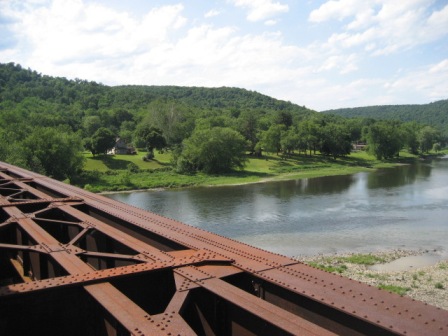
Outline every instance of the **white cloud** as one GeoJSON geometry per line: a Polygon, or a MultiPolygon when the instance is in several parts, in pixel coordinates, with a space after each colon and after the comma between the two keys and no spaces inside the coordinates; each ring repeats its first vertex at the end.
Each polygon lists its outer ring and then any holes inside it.
{"type": "MultiPolygon", "coordinates": [[[[142,72],[136,70],[136,74],[141,73],[169,84],[174,82],[183,85],[200,85],[211,86],[235,86],[253,89],[257,86],[274,86],[286,77],[291,75],[288,63],[300,61],[306,62],[309,57],[308,53],[299,48],[282,44],[281,36],[277,34],[247,35],[238,35],[237,30],[229,27],[217,29],[211,26],[203,25],[189,30],[186,36],[174,44],[159,46],[138,57],[137,63],[142,72]],[[143,69],[155,69],[145,71],[143,69]],[[152,71],[156,73],[147,74],[152,71]]],[[[140,78],[138,80],[144,82],[146,78],[140,78]]]]}
{"type": "Polygon", "coordinates": [[[431,26],[436,27],[441,27],[445,25],[447,23],[448,19],[448,6],[447,4],[444,8],[439,11],[436,11],[433,13],[432,14],[428,20],[428,22],[431,26]]]}
{"type": "MultiPolygon", "coordinates": [[[[124,84],[206,86],[214,87],[221,86],[242,87],[321,110],[338,107],[374,104],[421,102],[412,99],[446,99],[448,58],[432,57],[437,61],[413,71],[405,68],[400,72],[393,69],[387,74],[370,73],[365,64],[375,64],[376,68],[391,53],[432,41],[438,41],[447,34],[448,5],[432,12],[422,1],[410,0],[404,5],[384,0],[351,0],[329,1],[310,14],[309,20],[314,22],[311,29],[308,25],[303,31],[310,32],[324,21],[338,20],[333,34],[303,46],[286,32],[266,33],[266,27],[252,24],[249,31],[244,24],[232,25],[219,25],[231,11],[227,8],[220,11],[198,12],[187,18],[185,12],[191,13],[191,9],[185,10],[183,5],[165,5],[135,14],[85,0],[51,0],[37,4],[26,1],[0,1],[0,13],[10,19],[5,23],[16,42],[0,48],[0,62],[15,62],[49,75],[87,79],[111,85],[124,84]],[[214,15],[220,15],[219,20],[213,21],[214,15]],[[381,57],[370,58],[376,54],[386,55],[381,57]],[[394,15],[398,15],[398,20],[390,20],[394,15]]],[[[288,6],[272,1],[231,0],[232,4],[245,9],[252,20],[273,26],[279,19],[274,16],[289,10],[288,6]]],[[[438,48],[444,52],[444,43],[439,44],[438,48]]]]}
{"type": "Polygon", "coordinates": [[[322,88],[333,100],[333,106],[353,106],[379,105],[388,104],[409,104],[435,101],[447,98],[446,93],[446,89],[448,86],[448,58],[438,63],[421,67],[417,69],[404,71],[400,69],[396,72],[392,74],[390,78],[380,78],[360,79],[349,83],[340,85],[333,90],[326,88],[322,88]],[[344,104],[344,99],[349,99],[349,104],[344,104]]]}
{"type": "Polygon", "coordinates": [[[317,70],[317,73],[326,71],[337,70],[339,71],[339,74],[347,74],[357,70],[358,69],[357,62],[357,57],[354,53],[349,55],[333,55],[329,56],[317,70]]]}
{"type": "Polygon", "coordinates": [[[209,18],[217,16],[220,14],[220,11],[216,10],[217,9],[213,9],[209,11],[204,15],[205,18],[209,18]]]}
{"type": "Polygon", "coordinates": [[[268,20],[263,23],[268,26],[273,26],[277,24],[277,22],[278,21],[274,20],[270,19],[272,20],[268,20]]]}
{"type": "MultiPolygon", "coordinates": [[[[448,76],[448,59],[411,70],[399,69],[387,75],[371,74],[367,77],[360,77],[349,80],[342,76],[331,77],[322,73],[333,71],[341,73],[344,69],[339,68],[340,61],[346,60],[343,55],[326,58],[322,66],[313,78],[308,69],[303,68],[301,73],[293,74],[299,79],[291,80],[287,79],[280,84],[272,87],[271,91],[274,96],[282,99],[295,101],[302,105],[314,108],[320,111],[333,108],[376,105],[399,104],[413,104],[426,103],[447,98],[448,76]]],[[[355,67],[358,60],[354,59],[355,67]]]]}
{"type": "Polygon", "coordinates": [[[289,11],[289,6],[285,4],[281,4],[280,2],[276,2],[271,0],[229,0],[237,7],[241,7],[247,9],[248,11],[247,19],[253,22],[262,21],[275,16],[281,13],[285,13],[289,11]]]}
{"type": "Polygon", "coordinates": [[[16,60],[24,63],[28,66],[48,74],[61,73],[66,76],[73,77],[85,77],[93,79],[92,76],[97,75],[99,80],[105,77],[101,72],[110,72],[117,64],[132,63],[132,57],[169,39],[172,34],[185,25],[186,20],[180,13],[184,10],[182,5],[167,6],[153,9],[140,18],[135,18],[125,12],[120,12],[95,4],[87,4],[80,0],[55,0],[46,6],[38,6],[30,10],[14,12],[12,7],[9,13],[17,22],[12,28],[21,41],[22,48],[16,51],[16,60]],[[80,64],[89,65],[81,69],[80,64]]]}
{"type": "Polygon", "coordinates": [[[439,63],[432,66],[429,71],[431,73],[444,73],[448,74],[448,59],[445,59],[439,63]]]}
{"type": "Polygon", "coordinates": [[[427,97],[433,101],[447,98],[448,78],[448,58],[435,64],[431,64],[409,72],[405,74],[391,83],[390,94],[394,96],[403,96],[411,94],[417,97],[427,97]]]}
{"type": "Polygon", "coordinates": [[[320,23],[331,19],[342,20],[348,17],[354,16],[357,13],[361,12],[366,9],[368,9],[368,5],[369,1],[349,0],[333,0],[323,3],[318,9],[314,10],[310,13],[309,20],[312,22],[320,23]]]}
{"type": "MultiPolygon", "coordinates": [[[[281,82],[287,77],[295,73],[303,75],[301,65],[311,59],[310,53],[302,48],[283,44],[281,33],[241,34],[237,28],[231,26],[217,27],[189,22],[183,15],[183,5],[156,7],[140,17],[78,0],[55,0],[46,6],[38,6],[32,10],[16,12],[15,16],[18,21],[15,31],[30,47],[18,50],[14,61],[46,74],[93,80],[109,84],[161,84],[203,86],[235,86],[255,89],[259,87],[268,88],[281,82]]],[[[12,57],[3,53],[0,56],[12,57]]]]}
{"type": "Polygon", "coordinates": [[[335,32],[328,40],[330,46],[336,48],[340,47],[344,48],[363,47],[365,51],[370,51],[374,55],[385,55],[412,48],[418,45],[429,43],[448,34],[448,5],[439,11],[431,12],[431,4],[435,1],[421,0],[393,1],[383,0],[332,0],[324,3],[317,9],[311,12],[309,16],[309,21],[316,23],[332,20],[343,20],[348,22],[339,32],[335,32]]]}
{"type": "Polygon", "coordinates": [[[448,3],[444,8],[439,11],[434,11],[428,19],[424,27],[424,33],[427,41],[432,41],[436,40],[441,37],[448,34],[448,3]]]}

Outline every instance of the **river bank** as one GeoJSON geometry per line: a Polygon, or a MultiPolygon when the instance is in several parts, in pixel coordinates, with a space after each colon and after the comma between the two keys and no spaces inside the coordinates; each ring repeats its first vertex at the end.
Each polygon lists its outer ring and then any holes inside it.
{"type": "MultiPolygon", "coordinates": [[[[229,175],[213,176],[207,176],[204,174],[195,174],[189,182],[163,184],[159,181],[154,187],[145,188],[145,187],[140,188],[128,189],[126,187],[117,189],[113,187],[104,191],[99,191],[94,187],[87,185],[86,189],[95,192],[102,194],[129,193],[151,191],[160,191],[168,189],[175,189],[197,187],[212,187],[237,186],[260,183],[265,183],[278,181],[295,180],[309,178],[314,178],[332,176],[349,175],[361,172],[372,171],[376,168],[354,167],[335,168],[329,168],[311,169],[301,172],[273,174],[266,174],[267,177],[263,177],[258,174],[253,175],[249,172],[246,172],[239,177],[237,173],[229,175]]],[[[100,185],[99,190],[103,189],[100,185]]],[[[387,168],[395,166],[388,166],[387,168]]],[[[151,177],[155,175],[153,173],[151,177]]]]}
{"type": "Polygon", "coordinates": [[[322,255],[307,257],[296,257],[295,259],[315,267],[339,274],[361,282],[419,300],[443,309],[448,310],[448,256],[445,251],[437,250],[430,251],[426,250],[400,250],[396,250],[379,252],[367,254],[344,254],[322,255]],[[412,258],[417,257],[434,256],[433,260],[426,263],[421,263],[417,261],[425,258],[412,258]],[[397,266],[394,270],[389,270],[384,266],[393,262],[397,266]]]}
{"type": "MultiPolygon", "coordinates": [[[[203,186],[220,186],[237,185],[275,181],[300,179],[340,175],[347,175],[384,168],[393,167],[414,162],[419,158],[408,153],[402,153],[400,157],[386,162],[377,160],[365,152],[355,152],[346,157],[342,157],[335,160],[327,156],[320,155],[306,156],[297,154],[286,157],[272,155],[261,158],[250,158],[244,170],[218,175],[210,175],[202,173],[188,174],[179,174],[172,170],[166,162],[164,167],[146,169],[142,166],[136,167],[135,162],[127,162],[132,165],[125,169],[110,169],[97,164],[102,159],[98,157],[94,158],[96,165],[88,164],[82,174],[75,179],[71,183],[90,191],[99,193],[110,192],[128,192],[203,186]]],[[[127,157],[123,155],[117,155],[113,157],[104,158],[109,167],[126,167],[127,157]],[[120,165],[111,164],[111,161],[121,162],[120,165]]]]}

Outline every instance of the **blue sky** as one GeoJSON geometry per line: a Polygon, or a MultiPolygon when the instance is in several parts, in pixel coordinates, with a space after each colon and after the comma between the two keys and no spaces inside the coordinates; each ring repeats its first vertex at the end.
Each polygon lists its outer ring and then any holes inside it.
{"type": "Polygon", "coordinates": [[[286,1],[282,0],[162,1],[132,0],[0,0],[0,63],[15,62],[47,75],[92,80],[108,85],[135,84],[219,87],[223,86],[244,88],[309,107],[319,111],[332,108],[390,104],[421,104],[448,98],[448,1],[424,0],[306,0],[286,1]]]}

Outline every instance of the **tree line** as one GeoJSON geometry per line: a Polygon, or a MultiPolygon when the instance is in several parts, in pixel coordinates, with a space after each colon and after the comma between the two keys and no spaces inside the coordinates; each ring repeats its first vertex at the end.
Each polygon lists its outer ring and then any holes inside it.
{"type": "Polygon", "coordinates": [[[448,136],[448,99],[447,99],[419,105],[415,104],[405,105],[384,105],[337,109],[333,110],[323,111],[323,113],[329,113],[350,118],[360,117],[365,118],[373,118],[379,120],[399,120],[403,122],[410,122],[414,121],[423,124],[431,126],[442,132],[442,136],[448,136]]]}
{"type": "Polygon", "coordinates": [[[154,151],[172,151],[173,169],[182,173],[192,173],[198,171],[209,173],[220,173],[243,168],[248,156],[261,157],[267,152],[285,156],[296,154],[310,156],[318,153],[334,159],[350,154],[353,143],[367,143],[369,151],[379,159],[386,159],[396,156],[403,147],[414,153],[423,153],[443,147],[446,140],[438,129],[413,122],[386,121],[364,118],[345,118],[334,115],[318,113],[305,107],[278,100],[251,91],[234,88],[207,88],[144,86],[132,86],[110,87],[93,82],[45,76],[13,63],[0,64],[0,160],[8,162],[61,179],[71,178],[80,172],[83,166],[82,150],[89,150],[95,155],[102,155],[113,146],[117,137],[136,147],[146,149],[145,159],[150,160],[154,158],[154,151]]]}

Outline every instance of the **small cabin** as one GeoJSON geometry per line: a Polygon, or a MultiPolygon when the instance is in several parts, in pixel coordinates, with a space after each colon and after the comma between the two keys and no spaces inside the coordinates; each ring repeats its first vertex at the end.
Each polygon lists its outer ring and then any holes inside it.
{"type": "Polygon", "coordinates": [[[353,151],[361,151],[366,149],[367,145],[366,143],[358,142],[357,143],[353,143],[352,145],[353,151]]]}
{"type": "Polygon", "coordinates": [[[123,139],[119,138],[117,138],[114,147],[107,152],[109,154],[113,154],[111,155],[118,154],[129,155],[133,155],[137,154],[137,153],[136,149],[132,146],[127,144],[123,139]]]}

